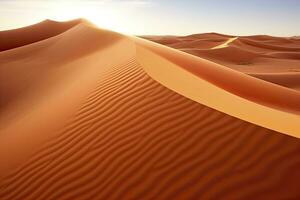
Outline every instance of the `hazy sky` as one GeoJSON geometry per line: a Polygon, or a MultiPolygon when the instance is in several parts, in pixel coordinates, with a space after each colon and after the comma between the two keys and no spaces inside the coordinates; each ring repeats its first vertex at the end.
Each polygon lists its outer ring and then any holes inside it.
{"type": "Polygon", "coordinates": [[[300,0],[0,0],[0,30],[10,29],[28,25],[38,22],[45,19],[52,19],[60,21],[83,17],[91,21],[100,27],[110,29],[128,34],[143,35],[151,34],[176,35],[181,35],[206,32],[215,32],[238,35],[266,34],[284,36],[300,35],[300,0]]]}

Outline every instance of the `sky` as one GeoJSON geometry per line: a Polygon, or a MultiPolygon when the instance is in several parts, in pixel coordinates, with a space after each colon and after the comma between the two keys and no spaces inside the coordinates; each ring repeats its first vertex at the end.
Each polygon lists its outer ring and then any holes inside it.
{"type": "Polygon", "coordinates": [[[234,35],[244,35],[265,34],[277,36],[291,36],[300,35],[300,0],[0,0],[0,30],[5,30],[17,28],[29,25],[48,19],[63,21],[78,18],[85,18],[100,27],[127,34],[134,35],[187,35],[196,33],[215,32],[234,35]]]}

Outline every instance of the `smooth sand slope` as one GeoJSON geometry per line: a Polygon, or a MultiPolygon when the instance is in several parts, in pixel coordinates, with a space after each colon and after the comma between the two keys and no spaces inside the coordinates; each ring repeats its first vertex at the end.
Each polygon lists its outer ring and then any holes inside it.
{"type": "Polygon", "coordinates": [[[202,34],[180,37],[172,36],[172,41],[166,42],[169,36],[148,36],[143,38],[172,47],[214,62],[222,65],[242,72],[257,78],[261,79],[293,89],[300,90],[300,40],[296,37],[285,38],[268,36],[244,36],[240,37],[210,33],[202,34]]]}
{"type": "MultiPolygon", "coordinates": [[[[138,38],[126,36],[97,28],[82,19],[63,23],[48,21],[28,27],[10,31],[0,32],[0,40],[15,41],[1,44],[0,61],[0,199],[296,199],[300,198],[299,186],[300,182],[300,120],[299,111],[300,93],[295,90],[274,84],[192,55],[138,38]],[[18,34],[25,35],[15,40],[18,34]]],[[[229,36],[214,34],[214,45],[221,45],[228,41],[229,36]]],[[[237,38],[226,47],[215,50],[227,49],[240,38],[237,38]]],[[[178,39],[169,37],[164,42],[168,43],[178,39]]],[[[280,46],[284,48],[293,48],[288,46],[280,46]]]]}

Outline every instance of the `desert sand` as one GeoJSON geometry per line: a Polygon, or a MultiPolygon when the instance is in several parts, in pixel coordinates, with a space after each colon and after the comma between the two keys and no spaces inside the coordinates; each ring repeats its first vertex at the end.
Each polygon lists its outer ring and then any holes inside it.
{"type": "Polygon", "coordinates": [[[79,19],[67,22],[46,21],[24,28],[0,32],[0,199],[296,199],[300,198],[300,139],[300,70],[300,40],[296,38],[280,38],[268,36],[257,36],[241,37],[218,34],[202,34],[183,37],[169,36],[149,36],[141,38],[123,35],[115,32],[98,28],[85,20],[79,19]]]}
{"type": "Polygon", "coordinates": [[[293,89],[300,90],[300,39],[297,37],[274,37],[265,35],[245,36],[233,36],[214,33],[207,33],[178,37],[172,36],[170,40],[170,36],[146,36],[144,38],[188,53],[211,61],[260,79],[293,89]]]}

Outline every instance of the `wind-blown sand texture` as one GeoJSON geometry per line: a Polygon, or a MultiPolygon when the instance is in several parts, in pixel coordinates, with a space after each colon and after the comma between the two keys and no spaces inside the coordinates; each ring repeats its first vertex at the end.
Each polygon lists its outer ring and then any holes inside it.
{"type": "MultiPolygon", "coordinates": [[[[300,139],[300,92],[293,89],[296,84],[285,87],[266,81],[264,75],[273,72],[270,63],[274,58],[265,58],[268,65],[260,69],[261,63],[248,68],[249,73],[224,64],[244,53],[232,54],[228,52],[232,45],[241,45],[241,37],[228,42],[230,36],[211,34],[202,35],[213,40],[193,41],[195,45],[204,46],[207,57],[201,58],[139,38],[126,36],[106,30],[98,29],[82,19],[61,23],[48,20],[25,28],[0,32],[0,170],[0,199],[270,199],[300,199],[300,139]],[[224,63],[206,60],[223,53],[224,63]],[[222,48],[212,49],[223,44],[222,48]],[[217,54],[208,52],[221,51],[217,54]]],[[[281,57],[286,55],[274,50],[271,54],[268,47],[298,51],[297,42],[274,44],[264,41],[264,37],[244,38],[262,46],[247,44],[247,52],[252,55],[255,48],[262,48],[257,55],[265,54],[281,57]]],[[[176,37],[160,37],[158,41],[171,46],[182,39],[176,37]]],[[[293,59],[279,58],[274,64],[295,62],[290,68],[296,70],[298,59],[292,54],[293,59]]],[[[274,70],[280,80],[285,69],[282,65],[274,70]]],[[[185,42],[180,42],[175,48],[183,49],[185,42]]]]}

